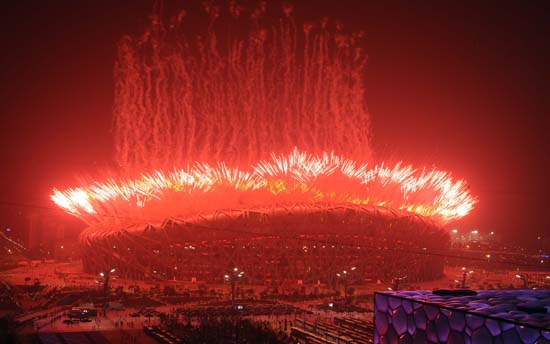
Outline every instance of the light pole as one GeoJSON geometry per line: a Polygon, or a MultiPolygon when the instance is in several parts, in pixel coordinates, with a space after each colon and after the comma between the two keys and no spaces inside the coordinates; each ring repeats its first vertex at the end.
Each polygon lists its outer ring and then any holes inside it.
{"type": "Polygon", "coordinates": [[[349,276],[349,275],[351,272],[356,270],[356,269],[355,265],[353,268],[352,266],[348,272],[348,270],[344,270],[340,273],[337,273],[336,276],[342,280],[344,285],[344,300],[347,305],[348,301],[348,286],[349,280],[348,282],[349,276]]]}
{"type": "Polygon", "coordinates": [[[528,289],[528,281],[526,276],[522,274],[516,274],[516,278],[521,279],[523,282],[523,287],[524,289],[528,289]]]}
{"type": "Polygon", "coordinates": [[[241,278],[244,274],[244,271],[239,271],[238,267],[234,267],[230,273],[230,274],[223,275],[225,280],[230,282],[231,288],[231,305],[232,311],[235,307],[234,305],[235,303],[235,289],[237,280],[241,278]]]}
{"type": "Polygon", "coordinates": [[[458,237],[459,239],[458,233],[458,229],[452,229],[451,232],[451,246],[453,247],[457,247],[458,243],[458,237]]]}
{"type": "Polygon", "coordinates": [[[470,240],[470,241],[477,242],[479,241],[479,231],[476,229],[475,229],[471,231],[470,240]]]}
{"type": "Polygon", "coordinates": [[[112,268],[106,272],[101,272],[98,274],[102,277],[103,287],[103,291],[105,299],[104,311],[104,315],[106,314],[106,310],[108,301],[109,281],[112,273],[113,273],[117,270],[113,268],[112,268]]]}
{"type": "Polygon", "coordinates": [[[467,275],[469,274],[473,274],[474,272],[473,270],[467,271],[466,267],[462,267],[463,274],[462,279],[462,283],[461,288],[464,289],[466,288],[466,283],[467,275]]]}
{"type": "Polygon", "coordinates": [[[111,274],[117,271],[113,268],[104,273],[105,272],[101,272],[98,274],[102,277],[103,281],[104,294],[107,295],[109,286],[109,282],[111,274]]]}
{"type": "Polygon", "coordinates": [[[466,269],[464,266],[462,269],[463,273],[462,280],[461,288],[464,289],[466,288],[466,282],[467,274],[466,269]]]}
{"type": "Polygon", "coordinates": [[[393,278],[393,289],[394,291],[398,291],[399,289],[399,283],[403,280],[407,278],[407,276],[402,276],[404,277],[397,277],[393,278]]]}

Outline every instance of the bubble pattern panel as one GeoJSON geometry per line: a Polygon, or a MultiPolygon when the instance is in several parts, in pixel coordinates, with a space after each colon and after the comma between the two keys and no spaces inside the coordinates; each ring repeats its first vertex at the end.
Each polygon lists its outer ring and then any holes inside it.
{"type": "Polygon", "coordinates": [[[402,291],[376,292],[374,298],[374,320],[375,326],[374,343],[441,343],[464,344],[535,344],[550,343],[550,291],[518,290],[500,290],[498,291],[478,291],[477,295],[465,296],[438,296],[429,291],[402,291]]]}

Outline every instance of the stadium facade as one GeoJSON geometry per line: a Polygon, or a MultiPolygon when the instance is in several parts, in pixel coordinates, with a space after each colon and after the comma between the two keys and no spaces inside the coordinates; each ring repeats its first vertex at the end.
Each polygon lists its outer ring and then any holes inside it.
{"type": "Polygon", "coordinates": [[[81,234],[83,265],[87,272],[95,273],[114,268],[121,277],[150,280],[176,280],[221,283],[224,275],[235,266],[245,272],[246,283],[278,285],[285,283],[335,285],[338,272],[355,267],[349,275],[350,283],[381,280],[386,281],[406,275],[409,282],[430,280],[442,277],[444,262],[422,252],[444,251],[451,244],[448,233],[429,219],[416,214],[380,206],[324,203],[317,203],[224,210],[182,218],[169,218],[162,222],[129,226],[116,230],[91,226],[81,234]]]}

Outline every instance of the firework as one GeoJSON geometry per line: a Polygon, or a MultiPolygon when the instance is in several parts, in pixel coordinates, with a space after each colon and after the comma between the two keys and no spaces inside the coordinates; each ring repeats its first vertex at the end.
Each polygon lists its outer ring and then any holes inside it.
{"type": "Polygon", "coordinates": [[[354,159],[371,159],[370,120],[364,98],[365,92],[363,79],[367,57],[360,45],[362,33],[345,33],[341,26],[323,21],[317,24],[297,24],[290,7],[284,7],[280,18],[274,23],[268,19],[265,4],[251,10],[237,8],[234,3],[227,12],[209,2],[205,4],[206,19],[192,25],[184,12],[170,19],[155,12],[150,25],[142,35],[126,36],[120,41],[115,69],[114,137],[116,160],[124,170],[138,174],[151,169],[169,169],[198,161],[216,164],[220,161],[243,168],[269,157],[270,152],[286,153],[297,147],[316,154],[333,151],[354,159]]]}
{"type": "Polygon", "coordinates": [[[272,155],[270,160],[261,161],[246,170],[230,167],[223,163],[213,166],[198,162],[188,168],[169,171],[155,171],[133,180],[110,180],[63,191],[55,190],[50,198],[62,208],[90,224],[99,223],[123,223],[128,224],[163,220],[167,218],[212,212],[218,209],[233,209],[241,207],[266,206],[272,204],[293,204],[336,203],[369,204],[403,210],[431,218],[442,223],[462,217],[471,211],[476,201],[462,180],[454,180],[447,172],[430,169],[417,169],[399,163],[393,166],[361,164],[332,153],[314,155],[294,149],[289,155],[272,155]]]}

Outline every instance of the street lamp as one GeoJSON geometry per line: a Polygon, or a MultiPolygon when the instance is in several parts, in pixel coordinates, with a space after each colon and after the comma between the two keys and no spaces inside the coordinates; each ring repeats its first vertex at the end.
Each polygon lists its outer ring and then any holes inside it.
{"type": "Polygon", "coordinates": [[[244,273],[244,271],[239,271],[238,267],[234,267],[230,273],[231,274],[225,274],[224,277],[225,280],[230,282],[231,286],[231,308],[234,309],[235,299],[235,289],[237,280],[243,277],[244,273]]]}
{"type": "Polygon", "coordinates": [[[344,298],[346,305],[348,302],[348,289],[349,279],[349,275],[351,272],[356,270],[356,269],[355,265],[348,270],[344,270],[340,273],[336,273],[336,276],[342,280],[344,285],[344,298]]]}
{"type": "Polygon", "coordinates": [[[102,277],[104,289],[104,294],[107,295],[109,285],[109,281],[112,273],[116,272],[116,269],[113,268],[111,269],[105,273],[103,272],[101,272],[98,274],[102,277]]]}
{"type": "Polygon", "coordinates": [[[398,291],[399,285],[399,283],[403,280],[407,278],[407,276],[402,276],[404,277],[397,277],[393,278],[393,289],[394,291],[398,291]]]}
{"type": "MultiPolygon", "coordinates": [[[[108,302],[108,297],[109,281],[112,273],[116,272],[116,268],[112,268],[106,272],[101,271],[98,275],[102,277],[103,287],[104,296],[106,300],[106,304],[108,302]]],[[[104,307],[104,316],[106,312],[106,305],[104,307]]]]}
{"type": "Polygon", "coordinates": [[[466,267],[462,267],[462,269],[461,269],[463,272],[462,283],[461,288],[464,289],[466,288],[466,280],[468,272],[466,271],[466,267]]]}
{"type": "Polygon", "coordinates": [[[516,274],[516,276],[515,277],[522,280],[523,281],[523,285],[524,289],[527,289],[528,287],[528,281],[526,276],[522,274],[516,274]]]}

